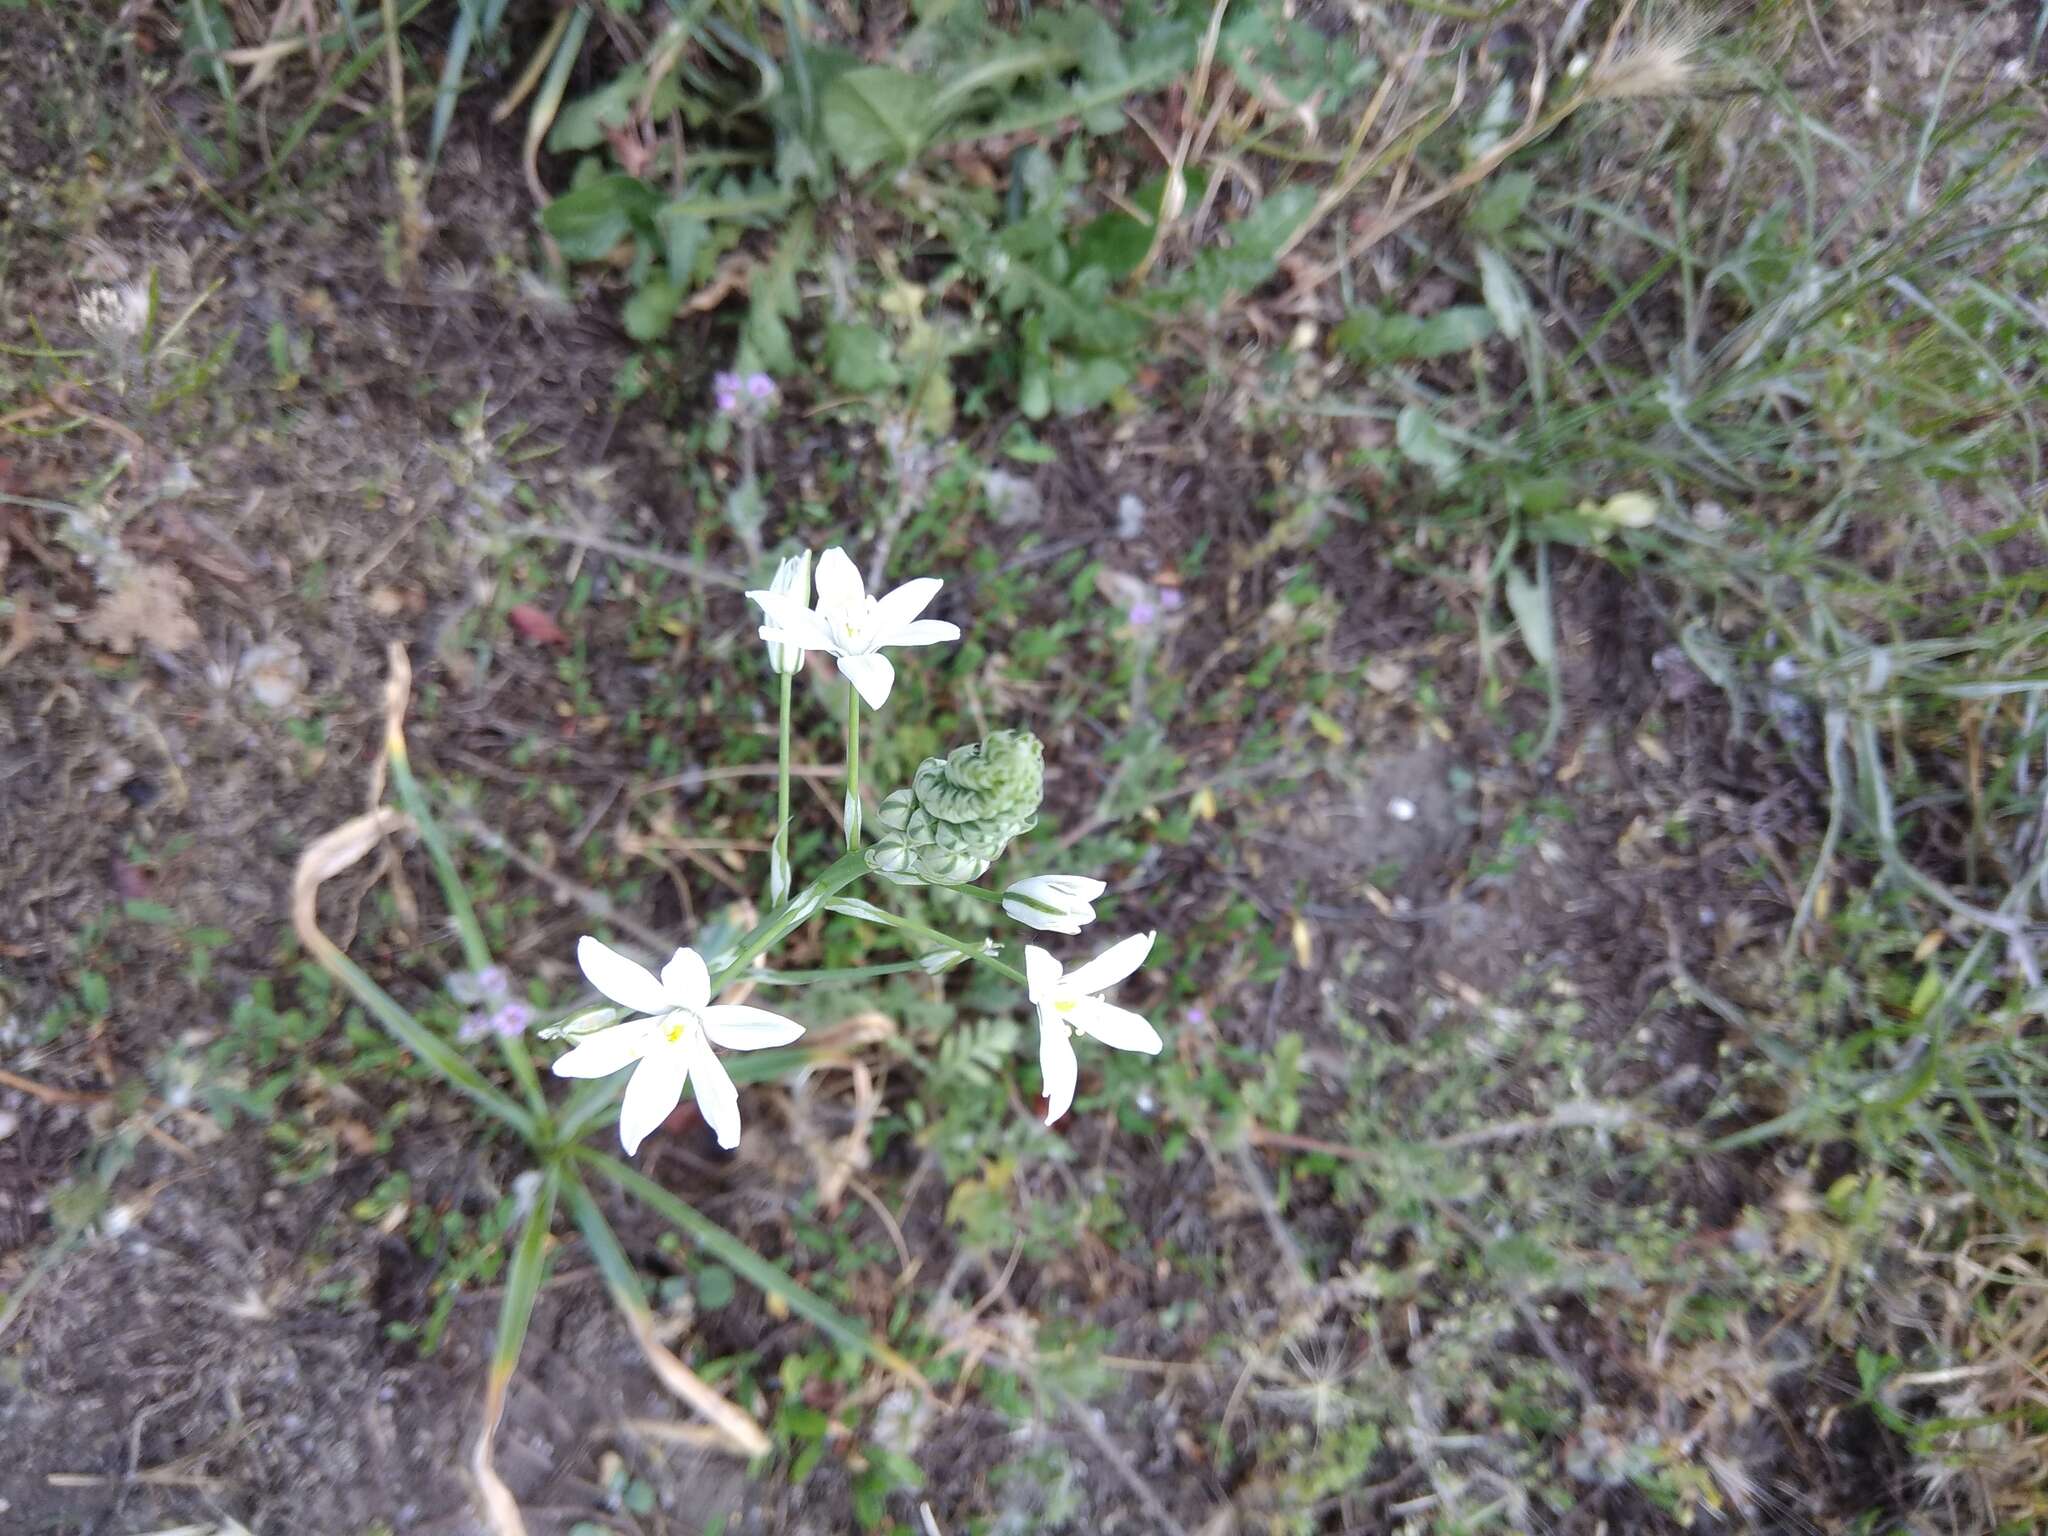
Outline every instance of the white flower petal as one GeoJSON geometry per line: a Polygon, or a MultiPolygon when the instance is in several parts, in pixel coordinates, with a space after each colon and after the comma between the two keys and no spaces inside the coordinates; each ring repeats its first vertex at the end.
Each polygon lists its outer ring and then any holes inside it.
{"type": "Polygon", "coordinates": [[[599,1030],[584,1037],[552,1064],[554,1075],[568,1078],[603,1078],[611,1075],[639,1059],[647,1047],[651,1034],[646,1020],[636,1020],[599,1030]]]}
{"type": "Polygon", "coordinates": [[[644,1139],[663,1124],[678,1104],[692,1065],[683,1050],[670,1046],[664,1040],[658,1048],[644,1057],[628,1083],[621,1105],[619,1127],[622,1146],[628,1156],[634,1155],[644,1139]]]}
{"type": "Polygon", "coordinates": [[[761,609],[767,621],[762,632],[774,631],[778,637],[787,637],[789,643],[801,644],[805,649],[830,649],[834,641],[829,626],[812,610],[793,597],[769,591],[755,591],[747,594],[761,609]]]}
{"type": "Polygon", "coordinates": [[[912,623],[932,601],[943,586],[942,579],[926,577],[904,583],[877,600],[873,619],[878,632],[889,634],[912,623]]]}
{"type": "Polygon", "coordinates": [[[1156,939],[1156,932],[1132,936],[1118,943],[1093,960],[1065,974],[1062,986],[1067,993],[1089,995],[1101,993],[1127,978],[1143,964],[1156,939]]]}
{"type": "Polygon", "coordinates": [[[1051,1125],[1063,1116],[1071,1106],[1077,1085],[1078,1064],[1068,1028],[1056,1019],[1045,1017],[1042,1012],[1040,1026],[1040,1061],[1044,1092],[1048,1101],[1046,1124],[1051,1125]]]}
{"type": "Polygon", "coordinates": [[[1002,903],[1003,911],[1014,920],[1037,930],[1077,936],[1081,930],[1083,920],[1076,914],[1069,912],[1049,912],[1023,901],[1007,898],[1002,903]]]}
{"type": "Polygon", "coordinates": [[[839,669],[871,709],[879,709],[886,703],[893,686],[894,668],[887,658],[874,654],[843,656],[839,658],[839,669]]]}
{"type": "Polygon", "coordinates": [[[1053,875],[1044,877],[1053,887],[1062,891],[1071,898],[1091,903],[1106,892],[1107,884],[1102,880],[1074,875],[1053,875]]]}
{"type": "Polygon", "coordinates": [[[679,947],[661,972],[660,981],[669,998],[671,1006],[700,1012],[710,1000],[710,981],[705,962],[693,949],[679,947]]]}
{"type": "Polygon", "coordinates": [[[730,1150],[738,1145],[741,1129],[736,1086],[713,1052],[702,1031],[696,1031],[686,1039],[685,1048],[689,1054],[689,1077],[699,1109],[723,1149],[730,1150]]]}
{"type": "Polygon", "coordinates": [[[815,568],[814,577],[818,613],[827,614],[861,606],[866,596],[864,584],[858,570],[843,549],[835,546],[820,555],[815,568]]]}
{"type": "Polygon", "coordinates": [[[701,1016],[705,1032],[714,1044],[728,1050],[748,1051],[783,1046],[793,1042],[805,1032],[804,1027],[794,1021],[765,1009],[738,1005],[716,1005],[703,1010],[701,1016]]]}
{"type": "Polygon", "coordinates": [[[1063,973],[1060,962],[1047,951],[1039,947],[1027,945],[1024,950],[1025,966],[1029,999],[1036,1005],[1049,1006],[1061,984],[1063,973]]]}
{"type": "Polygon", "coordinates": [[[657,1014],[668,1011],[670,1004],[666,990],[651,972],[592,937],[586,936],[579,939],[577,954],[579,965],[592,986],[608,999],[640,1013],[657,1014]]]}
{"type": "Polygon", "coordinates": [[[1072,1026],[1092,1039],[1115,1049],[1153,1055],[1162,1051],[1163,1041],[1151,1023],[1138,1014],[1104,1002],[1097,998],[1086,998],[1065,1017],[1072,1026]]]}
{"type": "Polygon", "coordinates": [[[949,642],[961,638],[959,626],[947,621],[920,619],[892,628],[879,630],[880,636],[876,643],[882,645],[905,647],[921,646],[949,642]]]}

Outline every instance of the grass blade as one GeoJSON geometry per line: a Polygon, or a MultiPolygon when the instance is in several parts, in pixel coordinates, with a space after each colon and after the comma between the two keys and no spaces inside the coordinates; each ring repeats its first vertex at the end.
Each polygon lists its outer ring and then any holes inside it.
{"type": "Polygon", "coordinates": [[[404,828],[408,820],[395,809],[385,808],[354,818],[317,839],[302,853],[293,877],[291,917],[301,943],[321,967],[337,978],[398,1042],[441,1075],[443,1079],[531,1142],[537,1124],[531,1114],[486,1080],[471,1062],[416,1020],[327,938],[318,926],[317,895],[323,882],[355,864],[386,835],[404,828]]]}
{"type": "Polygon", "coordinates": [[[475,0],[460,0],[454,24],[450,32],[447,53],[436,91],[425,158],[427,171],[430,176],[452,121],[452,114],[460,93],[463,72],[476,33],[475,0]]]}
{"type": "MultiPolygon", "coordinates": [[[[462,942],[466,967],[478,973],[493,965],[493,958],[452,852],[410,767],[403,731],[404,712],[409,698],[411,677],[409,659],[402,645],[394,642],[389,646],[385,704],[387,765],[402,804],[426,847],[462,942]]],[[[502,1054],[524,1092],[536,1121],[544,1121],[547,1114],[545,1094],[523,1036],[498,1035],[502,1054]]]]}
{"type": "Polygon", "coordinates": [[[915,1367],[894,1349],[874,1339],[864,1326],[849,1318],[798,1283],[782,1267],[762,1257],[743,1242],[659,1184],[614,1157],[577,1146],[570,1154],[591,1164],[625,1192],[639,1198],[711,1256],[787,1306],[842,1347],[872,1359],[923,1392],[930,1388],[915,1367]]]}
{"type": "Polygon", "coordinates": [[[761,1426],[748,1414],[700,1378],[655,1338],[652,1313],[645,1301],[638,1276],[608,1222],[579,1179],[572,1175],[564,1181],[563,1192],[571,1213],[603,1277],[614,1302],[657,1378],[692,1410],[710,1423],[738,1453],[749,1458],[766,1454],[772,1446],[761,1426]]]}
{"type": "Polygon", "coordinates": [[[548,1166],[520,1235],[507,1275],[477,1437],[471,1453],[470,1469],[487,1512],[499,1536],[525,1536],[525,1527],[515,1499],[494,1470],[492,1448],[509,1386],[529,1325],[547,1263],[547,1241],[562,1177],[559,1165],[548,1166]]]}

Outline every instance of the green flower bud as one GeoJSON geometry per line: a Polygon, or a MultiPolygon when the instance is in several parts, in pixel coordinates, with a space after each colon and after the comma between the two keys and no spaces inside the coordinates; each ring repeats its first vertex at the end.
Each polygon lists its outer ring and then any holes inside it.
{"type": "Polygon", "coordinates": [[[945,758],[927,758],[914,773],[912,787],[887,796],[877,816],[882,833],[868,855],[870,867],[901,884],[959,884],[977,879],[1002,853],[1009,841],[1034,827],[1043,787],[1043,747],[1028,731],[998,731],[979,744],[958,747],[945,758]]]}

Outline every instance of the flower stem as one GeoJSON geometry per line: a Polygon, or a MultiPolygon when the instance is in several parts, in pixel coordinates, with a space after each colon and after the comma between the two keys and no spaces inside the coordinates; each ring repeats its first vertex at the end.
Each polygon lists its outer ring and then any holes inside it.
{"type": "Polygon", "coordinates": [[[1004,960],[988,954],[981,943],[965,940],[887,911],[864,901],[829,903],[832,910],[904,932],[945,948],[949,948],[993,969],[1020,983],[1027,982],[1024,973],[1004,960]]]}
{"type": "Polygon", "coordinates": [[[918,972],[924,969],[920,961],[913,960],[857,966],[769,971],[759,970],[748,973],[743,979],[756,985],[802,985],[823,982],[846,981],[918,972]]]}
{"type": "Polygon", "coordinates": [[[850,851],[859,847],[861,823],[861,805],[859,783],[859,727],[860,697],[849,681],[846,737],[847,781],[844,805],[844,814],[847,847],[850,851]]]}
{"type": "Polygon", "coordinates": [[[777,823],[771,853],[771,865],[768,898],[771,907],[787,901],[793,883],[789,856],[790,788],[792,674],[782,672],[779,676],[779,713],[777,823]]]}

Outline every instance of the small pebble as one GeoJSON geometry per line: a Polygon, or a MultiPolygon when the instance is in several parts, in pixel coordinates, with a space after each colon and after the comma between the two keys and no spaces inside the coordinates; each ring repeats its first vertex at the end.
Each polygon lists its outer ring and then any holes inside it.
{"type": "Polygon", "coordinates": [[[1405,823],[1414,820],[1418,813],[1418,808],[1412,800],[1406,797],[1396,797],[1388,802],[1387,812],[1396,821],[1405,823]]]}

